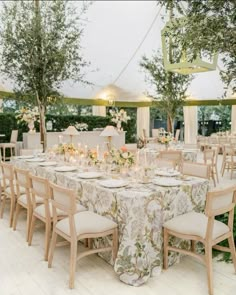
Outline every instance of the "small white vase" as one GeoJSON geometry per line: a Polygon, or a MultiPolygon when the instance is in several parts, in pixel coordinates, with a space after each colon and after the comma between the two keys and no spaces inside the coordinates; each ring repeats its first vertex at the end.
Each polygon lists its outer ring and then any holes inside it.
{"type": "Polygon", "coordinates": [[[121,122],[119,120],[117,123],[117,130],[120,131],[121,131],[121,122]]]}
{"type": "Polygon", "coordinates": [[[29,133],[34,133],[35,132],[34,129],[34,121],[31,121],[28,123],[29,133]]]}

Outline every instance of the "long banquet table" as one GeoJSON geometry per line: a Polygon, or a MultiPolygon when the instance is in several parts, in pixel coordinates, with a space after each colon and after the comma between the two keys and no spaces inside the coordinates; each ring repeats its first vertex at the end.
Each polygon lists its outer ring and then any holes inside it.
{"type": "MultiPolygon", "coordinates": [[[[151,182],[146,184],[138,183],[133,180],[129,180],[128,186],[121,188],[105,188],[101,186],[98,179],[85,180],[77,177],[78,172],[56,172],[54,167],[41,167],[39,163],[30,163],[25,160],[19,159],[16,157],[11,160],[14,166],[24,169],[29,169],[31,173],[46,178],[55,183],[74,189],[78,192],[78,201],[90,210],[113,220],[118,223],[119,231],[119,245],[117,258],[114,264],[112,260],[111,253],[100,254],[106,261],[114,265],[114,269],[121,281],[134,286],[138,286],[146,282],[150,276],[160,274],[162,267],[163,247],[162,226],[164,222],[176,216],[193,210],[198,211],[203,211],[205,203],[205,199],[209,184],[207,180],[191,177],[190,179],[182,181],[180,186],[171,187],[158,186],[151,182]]],[[[171,254],[169,261],[172,265],[179,257],[175,254],[171,254]]],[[[177,239],[174,244],[186,247],[186,242],[181,242],[177,239]]],[[[109,243],[109,240],[103,241],[103,243],[109,243]]]]}

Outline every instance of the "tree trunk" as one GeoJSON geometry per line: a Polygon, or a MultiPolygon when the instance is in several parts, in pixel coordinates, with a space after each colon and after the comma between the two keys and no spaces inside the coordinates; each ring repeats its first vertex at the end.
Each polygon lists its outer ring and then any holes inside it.
{"type": "Polygon", "coordinates": [[[45,106],[41,105],[39,105],[40,121],[40,143],[41,143],[43,148],[43,152],[46,152],[47,146],[47,133],[46,128],[45,111],[45,106]]]}
{"type": "Polygon", "coordinates": [[[167,131],[172,133],[174,136],[174,118],[173,118],[169,115],[167,115],[167,131]]]}

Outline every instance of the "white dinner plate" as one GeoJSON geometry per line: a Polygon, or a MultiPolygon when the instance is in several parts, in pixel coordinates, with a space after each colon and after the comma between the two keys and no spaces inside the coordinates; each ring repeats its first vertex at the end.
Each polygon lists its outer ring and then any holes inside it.
{"type": "Polygon", "coordinates": [[[43,162],[38,165],[42,166],[53,166],[57,165],[57,162],[49,161],[47,162],[43,162]]]}
{"type": "Polygon", "coordinates": [[[25,161],[30,162],[42,162],[46,160],[42,158],[31,158],[33,159],[28,159],[25,161]]]}
{"type": "Polygon", "coordinates": [[[21,156],[15,157],[18,159],[30,159],[34,158],[34,155],[24,155],[26,156],[21,156]]]}
{"type": "Polygon", "coordinates": [[[98,172],[94,172],[90,171],[91,172],[83,172],[76,175],[80,178],[87,179],[89,179],[98,178],[102,176],[102,174],[98,172]]]}
{"type": "Polygon", "coordinates": [[[172,178],[160,177],[162,178],[155,178],[153,179],[153,183],[160,186],[166,186],[164,187],[173,186],[179,186],[183,183],[181,182],[183,181],[172,178]]]}
{"type": "Polygon", "coordinates": [[[155,175],[170,177],[175,177],[180,175],[180,172],[175,170],[168,170],[156,169],[155,171],[155,175]]]}
{"type": "Polygon", "coordinates": [[[62,167],[57,167],[56,166],[55,171],[60,172],[71,172],[77,170],[78,168],[74,166],[60,166],[62,167]]]}
{"type": "Polygon", "coordinates": [[[100,181],[99,184],[104,187],[109,188],[117,188],[124,187],[128,185],[128,182],[124,180],[118,179],[107,179],[109,180],[100,181]]]}

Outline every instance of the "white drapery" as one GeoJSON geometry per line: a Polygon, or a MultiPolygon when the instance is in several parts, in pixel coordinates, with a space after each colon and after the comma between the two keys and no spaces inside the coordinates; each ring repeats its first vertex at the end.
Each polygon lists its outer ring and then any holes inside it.
{"type": "Polygon", "coordinates": [[[236,134],[236,105],[232,105],[231,114],[231,132],[232,134],[236,134]]]}
{"type": "Polygon", "coordinates": [[[150,128],[150,108],[148,107],[141,107],[137,108],[137,135],[138,137],[142,137],[143,135],[143,129],[145,129],[148,137],[150,136],[149,132],[150,128]]]}
{"type": "Polygon", "coordinates": [[[93,106],[92,108],[93,116],[99,116],[106,117],[106,107],[104,106],[93,106]]]}
{"type": "Polygon", "coordinates": [[[184,114],[184,140],[186,144],[195,144],[197,143],[198,127],[197,108],[197,106],[185,106],[184,108],[183,106],[184,114]]]}

